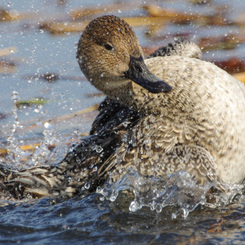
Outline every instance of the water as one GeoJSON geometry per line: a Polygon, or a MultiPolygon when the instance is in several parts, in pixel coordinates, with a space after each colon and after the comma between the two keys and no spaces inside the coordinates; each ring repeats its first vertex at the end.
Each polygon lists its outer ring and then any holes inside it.
{"type": "Polygon", "coordinates": [[[231,244],[244,241],[244,222],[243,218],[244,210],[244,203],[230,205],[223,208],[212,209],[199,207],[185,219],[180,216],[175,219],[171,218],[170,213],[173,211],[171,207],[167,208],[161,213],[153,212],[149,209],[145,208],[133,213],[128,210],[128,205],[126,196],[120,196],[118,202],[100,201],[98,194],[93,194],[84,198],[77,197],[73,199],[65,200],[59,200],[43,199],[33,203],[13,203],[0,208],[1,213],[0,220],[0,235],[2,244],[49,244],[52,242],[62,244],[72,243],[75,244],[137,244],[141,243],[166,244],[175,244],[183,242],[201,244],[231,244]]]}
{"type": "MultiPolygon", "coordinates": [[[[245,240],[245,224],[244,220],[245,204],[241,187],[237,186],[227,195],[215,195],[213,204],[208,202],[206,194],[215,183],[200,186],[186,173],[181,171],[168,176],[164,179],[150,178],[142,178],[135,170],[130,169],[123,178],[113,184],[109,181],[95,193],[84,197],[78,196],[72,199],[61,199],[45,198],[38,200],[10,201],[0,200],[0,244],[47,244],[54,243],[65,244],[69,243],[78,244],[199,244],[242,244],[245,240]]],[[[73,113],[102,101],[102,96],[89,96],[97,92],[86,80],[81,73],[75,58],[76,46],[80,33],[53,36],[37,27],[43,20],[64,19],[71,10],[82,6],[91,7],[91,1],[67,1],[64,5],[56,3],[63,1],[3,1],[2,7],[35,14],[34,18],[25,18],[21,21],[0,23],[0,48],[15,47],[19,50],[4,59],[15,62],[17,71],[10,74],[0,74],[0,110],[5,116],[0,122],[0,148],[8,148],[11,153],[7,158],[1,159],[11,166],[19,169],[46,163],[50,164],[57,163],[69,150],[70,145],[79,141],[81,134],[88,131],[97,112],[87,113],[77,117],[68,117],[73,113]],[[47,99],[50,103],[17,109],[15,101],[29,100],[36,97],[47,99]],[[19,148],[16,146],[39,143],[34,153],[19,148]],[[58,74],[59,79],[50,83],[41,77],[46,74],[58,74]],[[67,115],[65,120],[62,116],[67,115]]],[[[142,46],[162,45],[173,40],[173,34],[190,35],[190,39],[196,41],[201,37],[242,33],[242,29],[237,26],[204,26],[169,24],[151,37],[145,34],[150,32],[144,27],[134,28],[142,46]]],[[[193,5],[188,1],[169,1],[155,1],[162,6],[173,8],[182,12],[212,13],[214,5],[193,5]]],[[[228,16],[233,19],[245,12],[245,1],[235,1],[217,0],[212,2],[218,6],[228,5],[228,16]]],[[[213,58],[217,60],[234,56],[244,58],[245,45],[241,44],[235,50],[211,51],[204,54],[204,58],[213,58]]],[[[144,10],[140,6],[129,9],[114,12],[120,16],[144,15],[144,10]]],[[[93,1],[93,6],[111,4],[111,0],[93,1]]],[[[98,153],[104,149],[97,148],[98,153]]],[[[142,5],[147,1],[140,1],[142,5]]]]}

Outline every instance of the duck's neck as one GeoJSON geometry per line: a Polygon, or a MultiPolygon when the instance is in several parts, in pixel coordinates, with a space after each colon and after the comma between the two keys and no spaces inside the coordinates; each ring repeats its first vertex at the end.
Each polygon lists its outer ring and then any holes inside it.
{"type": "Polygon", "coordinates": [[[114,100],[118,101],[131,109],[139,111],[141,115],[153,115],[162,114],[164,110],[168,111],[167,110],[166,106],[169,106],[170,102],[169,100],[170,96],[166,96],[166,101],[162,93],[156,94],[148,92],[147,90],[138,85],[133,82],[130,82],[123,86],[123,88],[118,89],[112,93],[115,96],[108,96],[110,97],[114,100]]]}
{"type": "Polygon", "coordinates": [[[133,82],[129,80],[128,82],[119,83],[117,82],[116,86],[111,86],[107,88],[101,89],[111,99],[139,112],[142,115],[159,115],[166,116],[171,114],[175,115],[177,113],[180,117],[181,111],[185,114],[191,114],[193,110],[193,107],[189,105],[192,103],[189,95],[187,95],[185,90],[177,87],[168,93],[151,93],[145,89],[133,82]]]}

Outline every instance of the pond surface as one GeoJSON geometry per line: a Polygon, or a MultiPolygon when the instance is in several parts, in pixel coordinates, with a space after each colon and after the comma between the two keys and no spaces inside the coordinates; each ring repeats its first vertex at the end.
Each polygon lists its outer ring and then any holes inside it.
{"type": "MultiPolygon", "coordinates": [[[[148,1],[117,1],[123,5],[113,10],[108,10],[116,1],[108,0],[98,1],[60,0],[44,1],[37,0],[9,1],[3,0],[0,7],[6,10],[18,11],[24,17],[14,21],[0,21],[0,49],[9,48],[11,55],[0,57],[2,61],[13,64],[13,70],[0,74],[0,148],[12,150],[15,154],[5,157],[0,157],[0,162],[5,162],[11,166],[22,168],[43,163],[48,160],[50,164],[56,163],[63,158],[68,149],[71,142],[77,142],[82,135],[88,132],[97,113],[93,106],[100,103],[104,97],[88,83],[81,72],[76,60],[76,45],[82,32],[69,32],[55,36],[46,29],[39,28],[44,22],[71,21],[69,15],[73,10],[81,8],[105,8],[98,15],[112,13],[121,17],[146,16],[146,10],[141,6],[148,5],[148,1]],[[31,157],[23,150],[17,150],[16,146],[32,145],[39,143],[39,147],[31,157]],[[29,105],[24,102],[22,107],[17,108],[16,103],[33,100],[38,98],[48,102],[29,105]],[[47,148],[49,144],[55,144],[55,151],[51,153],[47,148]],[[50,80],[50,76],[57,78],[50,80]],[[44,79],[45,74],[48,78],[44,79]]],[[[180,214],[175,218],[172,214],[176,211],[174,207],[168,206],[160,212],[152,211],[146,206],[134,212],[128,210],[132,200],[124,193],[120,193],[115,202],[102,198],[101,194],[95,193],[84,197],[78,197],[66,200],[55,200],[51,198],[15,202],[5,201],[0,201],[0,244],[48,244],[52,243],[67,244],[216,244],[245,244],[245,202],[243,197],[233,203],[213,208],[199,205],[185,219],[180,214]]],[[[201,38],[224,37],[231,35],[245,37],[244,25],[235,24],[219,25],[204,25],[198,22],[192,22],[188,24],[170,22],[156,29],[142,25],[134,28],[142,47],[158,47],[172,41],[178,35],[199,43],[201,38]]],[[[149,1],[161,7],[187,14],[215,15],[220,12],[224,13],[224,17],[233,22],[242,20],[245,24],[245,0],[221,0],[199,1],[209,3],[199,4],[193,4],[191,0],[181,1],[173,0],[165,1],[149,1]]],[[[244,41],[232,48],[205,50],[203,59],[214,61],[224,61],[234,57],[245,60],[245,46],[244,41]]],[[[84,22],[91,20],[95,16],[83,17],[84,22]]]]}

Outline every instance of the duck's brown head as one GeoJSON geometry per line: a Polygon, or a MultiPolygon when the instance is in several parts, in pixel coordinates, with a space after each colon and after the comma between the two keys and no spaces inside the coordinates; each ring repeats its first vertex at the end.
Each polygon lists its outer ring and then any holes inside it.
{"type": "Polygon", "coordinates": [[[108,15],[97,18],[91,21],[85,29],[78,43],[77,59],[81,69],[89,81],[98,89],[104,92],[105,94],[114,99],[117,97],[117,92],[133,81],[134,82],[143,87],[152,93],[168,92],[172,89],[169,85],[159,79],[150,72],[144,62],[143,57],[143,53],[136,36],[132,29],[124,20],[112,15],[108,15]]]}

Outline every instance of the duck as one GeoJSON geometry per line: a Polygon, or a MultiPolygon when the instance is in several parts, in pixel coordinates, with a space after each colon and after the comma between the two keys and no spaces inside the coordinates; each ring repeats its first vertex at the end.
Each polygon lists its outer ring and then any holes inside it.
{"type": "Polygon", "coordinates": [[[129,108],[139,114],[139,119],[135,125],[128,130],[122,143],[115,154],[103,164],[104,168],[101,173],[110,171],[111,181],[117,181],[126,171],[130,167],[134,167],[142,176],[163,176],[182,169],[191,174],[202,185],[208,181],[215,181],[220,188],[237,183],[242,183],[245,177],[245,155],[244,151],[245,143],[245,88],[243,84],[223,70],[211,63],[200,59],[200,53],[197,47],[193,53],[189,53],[178,44],[179,50],[175,48],[172,55],[164,55],[168,49],[159,50],[149,58],[144,60],[143,52],[136,36],[132,29],[124,20],[112,15],[100,17],[90,22],[84,31],[78,43],[77,59],[82,71],[90,83],[99,90],[106,94],[108,98],[129,108]]]}
{"type": "Polygon", "coordinates": [[[243,84],[221,69],[209,62],[201,60],[201,49],[195,44],[185,40],[178,40],[171,44],[159,49],[145,59],[137,38],[132,28],[122,19],[113,15],[105,15],[92,20],[84,30],[78,43],[77,60],[82,71],[90,83],[107,96],[99,108],[99,113],[92,125],[90,135],[84,139],[68,153],[62,161],[54,165],[43,165],[19,171],[0,165],[0,192],[2,198],[13,199],[38,198],[48,196],[68,197],[93,192],[108,180],[116,182],[126,173],[129,168],[134,168],[141,176],[165,176],[179,170],[187,171],[198,183],[203,184],[215,181],[217,189],[225,192],[231,184],[242,183],[245,177],[245,155],[243,150],[245,145],[245,89],[243,84]]]}

